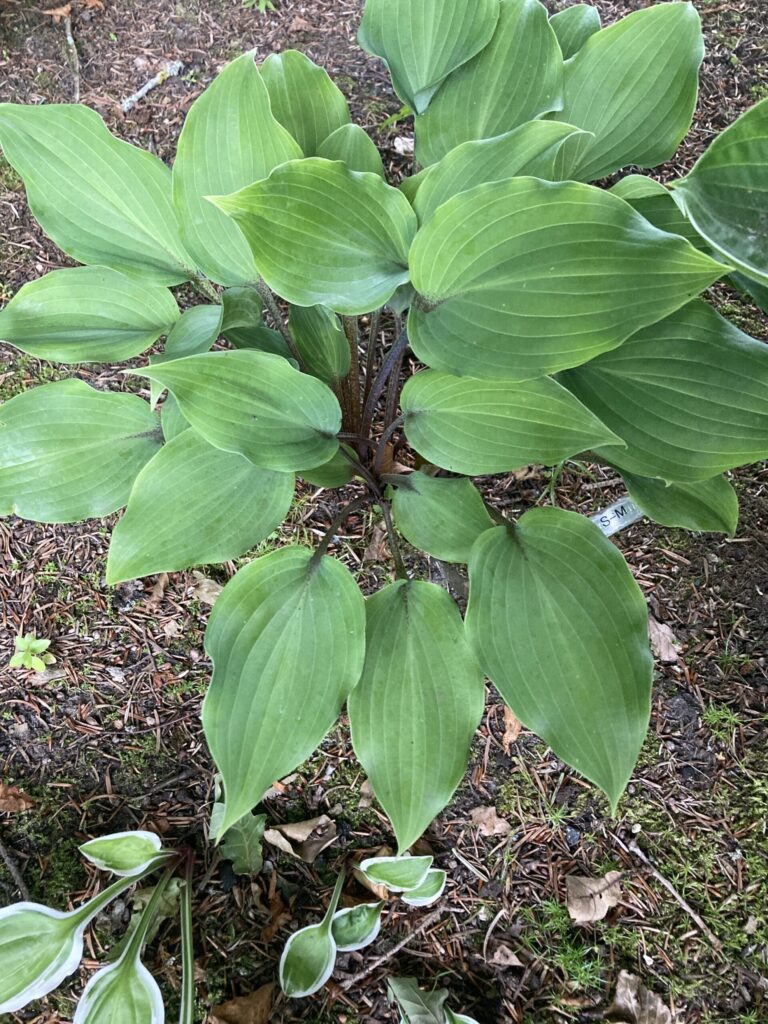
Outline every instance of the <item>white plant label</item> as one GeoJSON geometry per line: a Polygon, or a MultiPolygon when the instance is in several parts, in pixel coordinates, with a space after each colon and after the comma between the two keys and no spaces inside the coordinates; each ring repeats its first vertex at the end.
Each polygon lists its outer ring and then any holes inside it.
{"type": "Polygon", "coordinates": [[[609,537],[632,525],[641,519],[644,515],[641,510],[628,495],[619,499],[605,509],[590,517],[592,521],[599,527],[605,536],[609,537]]]}

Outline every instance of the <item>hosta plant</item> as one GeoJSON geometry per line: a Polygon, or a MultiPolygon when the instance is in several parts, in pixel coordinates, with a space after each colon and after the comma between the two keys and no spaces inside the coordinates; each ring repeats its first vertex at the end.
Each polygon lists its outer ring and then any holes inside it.
{"type": "MultiPolygon", "coordinates": [[[[691,125],[703,48],[699,18],[691,3],[654,3],[603,29],[596,11],[580,3],[551,18],[537,0],[367,0],[360,44],[388,64],[396,94],[414,115],[416,174],[391,180],[369,134],[351,121],[346,99],[324,71],[296,50],[269,56],[259,65],[250,52],[228,64],[189,109],[172,167],[111,135],[98,115],[84,106],[0,104],[0,145],[25,184],[30,208],[46,232],[79,266],[55,271],[22,287],[0,314],[0,337],[27,353],[59,363],[130,362],[108,388],[94,389],[76,375],[25,391],[0,409],[0,512],[44,522],[72,522],[125,509],[111,536],[108,583],[241,557],[274,531],[291,506],[297,476],[314,488],[338,489],[338,513],[315,548],[295,543],[249,561],[223,589],[205,634],[213,673],[203,710],[204,731],[225,789],[219,836],[250,812],[270,785],[310,756],[347,705],[354,749],[405,854],[449,800],[464,772],[489,677],[519,720],[543,738],[559,758],[606,793],[614,810],[632,772],[649,720],[652,669],[644,598],[619,550],[590,519],[542,501],[523,514],[487,505],[487,477],[538,464],[553,468],[576,456],[615,467],[637,504],[658,524],[733,533],[738,503],[725,472],[768,455],[768,349],[722,317],[703,294],[722,279],[764,301],[768,286],[768,100],[757,104],[712,142],[688,175],[664,184],[646,172],[672,156],[691,125]],[[365,508],[380,519],[389,546],[381,556],[393,579],[365,597],[348,565],[327,553],[348,516],[365,508]],[[467,613],[437,580],[462,578],[468,565],[467,613]],[[172,289],[192,284],[204,301],[181,312],[172,289]]],[[[398,856],[368,869],[395,892],[414,889],[414,859],[398,856]]]]}

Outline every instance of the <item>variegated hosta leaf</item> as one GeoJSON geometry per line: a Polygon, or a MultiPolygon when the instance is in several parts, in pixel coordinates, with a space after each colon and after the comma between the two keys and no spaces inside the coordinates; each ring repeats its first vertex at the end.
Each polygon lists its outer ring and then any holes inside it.
{"type": "Polygon", "coordinates": [[[367,775],[378,800],[392,822],[400,853],[406,852],[449,801],[466,770],[472,738],[482,715],[484,696],[483,677],[464,637],[464,626],[456,604],[444,589],[431,583],[399,580],[367,598],[366,658],[360,682],[349,697],[348,708],[354,750],[367,775]]]}
{"type": "Polygon", "coordinates": [[[320,146],[327,137],[349,122],[349,108],[343,95],[324,69],[316,65],[304,54],[294,49],[270,54],[261,66],[261,75],[269,94],[272,113],[279,123],[287,129],[298,143],[304,157],[316,156],[320,146]]]}
{"type": "Polygon", "coordinates": [[[157,983],[137,955],[126,955],[99,970],[88,981],[76,1009],[73,1024],[106,1024],[113,1021],[123,1024],[165,1024],[165,1013],[162,995],[157,983]]]}
{"type": "Polygon", "coordinates": [[[696,300],[667,318],[635,334],[618,349],[562,376],[563,383],[626,443],[626,447],[613,446],[604,453],[607,460],[632,474],[682,482],[705,481],[728,469],[768,457],[768,347],[745,334],[701,300],[696,300]]]}
{"type": "Polygon", "coordinates": [[[383,305],[401,284],[408,282],[408,251],[417,227],[416,217],[404,194],[384,182],[377,174],[352,172],[344,164],[316,158],[284,163],[267,178],[230,195],[211,197],[217,206],[236,221],[252,248],[259,270],[271,288],[287,301],[300,306],[323,305],[345,315],[359,315],[383,305]]]}
{"type": "Polygon", "coordinates": [[[0,979],[0,1013],[7,1014],[21,1009],[33,1000],[40,999],[52,991],[77,968],[82,957],[84,924],[74,920],[71,914],[59,912],[39,904],[23,902],[0,909],[0,949],[2,953],[0,979]]]}
{"type": "Polygon", "coordinates": [[[396,857],[386,856],[364,859],[359,868],[372,883],[385,886],[389,890],[395,892],[405,892],[417,889],[425,882],[433,860],[432,856],[412,856],[407,853],[396,857]]]}
{"type": "Polygon", "coordinates": [[[64,523],[108,515],[126,504],[135,477],[160,447],[162,438],[158,419],[146,402],[134,395],[97,391],[78,379],[67,379],[28,390],[0,405],[0,514],[11,514],[41,522],[64,523]]]}
{"type": "Polygon", "coordinates": [[[249,52],[228,64],[189,109],[180,137],[173,172],[173,200],[181,220],[185,241],[200,268],[215,281],[229,286],[256,280],[258,274],[250,248],[235,224],[207,200],[208,196],[233,192],[267,176],[278,164],[301,157],[302,153],[298,144],[272,114],[267,88],[249,52]]]}
{"type": "Polygon", "coordinates": [[[378,936],[381,926],[381,914],[384,902],[357,905],[341,909],[335,913],[332,923],[332,933],[339,952],[350,952],[362,949],[373,943],[378,936]]]}
{"type": "Polygon", "coordinates": [[[203,725],[209,748],[223,777],[226,809],[220,828],[220,835],[256,805],[273,781],[288,774],[314,750],[338,716],[343,702],[359,679],[364,655],[364,600],[352,576],[339,561],[325,556],[316,562],[310,549],[291,545],[258,559],[242,569],[225,587],[212,611],[206,633],[206,649],[214,664],[213,676],[203,707],[203,725]]]}
{"type": "Polygon", "coordinates": [[[359,44],[371,54],[381,57],[388,65],[395,91],[401,100],[417,113],[423,112],[438,88],[448,75],[484,48],[492,38],[499,16],[498,0],[476,0],[469,4],[462,0],[366,0],[363,18],[358,35],[359,44]]]}
{"type": "Polygon", "coordinates": [[[195,429],[187,429],[171,440],[145,465],[135,481],[125,512],[112,533],[107,568],[107,579],[110,584],[155,573],[177,571],[192,565],[219,563],[242,555],[270,534],[282,521],[290,508],[295,482],[293,473],[274,471],[257,466],[241,455],[214,448],[195,429]]]}
{"type": "Polygon", "coordinates": [[[490,138],[504,133],[547,112],[559,110],[562,104],[563,61],[555,34],[548,21],[546,8],[537,0],[501,0],[499,20],[490,43],[470,61],[452,74],[434,98],[428,110],[416,119],[416,159],[424,166],[434,163],[459,144],[470,140],[490,138]]]}
{"type": "Polygon", "coordinates": [[[687,176],[674,184],[674,198],[680,203],[696,229],[726,260],[755,281],[768,285],[768,99],[764,99],[745,113],[732,125],[714,140],[687,176]]]}
{"type": "Polygon", "coordinates": [[[163,334],[167,334],[180,317],[176,302],[168,289],[101,267],[78,267],[55,271],[24,285],[0,313],[0,338],[18,348],[39,358],[65,363],[117,361],[131,358],[146,350],[163,334]]]}
{"type": "Polygon", "coordinates": [[[7,160],[23,178],[31,211],[48,236],[66,253],[78,261],[127,273],[158,285],[177,284],[189,278],[194,264],[181,239],[179,220],[171,198],[171,173],[156,156],[113,137],[97,112],[79,104],[27,104],[0,103],[0,145],[7,160]]]}
{"type": "Polygon", "coordinates": [[[614,809],[633,770],[649,721],[652,661],[648,647],[646,602],[620,552],[588,518],[556,508],[535,508],[524,514],[516,523],[487,530],[475,543],[469,563],[470,597],[466,620],[467,633],[481,665],[518,719],[547,742],[556,755],[600,787],[608,796],[614,809]]]}
{"type": "Polygon", "coordinates": [[[679,238],[657,230],[623,201],[597,188],[577,183],[549,183],[530,178],[517,178],[478,186],[445,202],[419,231],[410,250],[411,279],[420,297],[411,307],[408,320],[409,336],[416,356],[434,368],[466,376],[523,381],[583,363],[606,351],[617,347],[634,332],[677,309],[729,270],[679,238]]]}
{"type": "Polygon", "coordinates": [[[142,830],[135,831],[116,833],[96,838],[88,841],[79,847],[80,853],[101,870],[109,871],[119,876],[128,877],[143,873],[151,864],[161,862],[162,840],[154,833],[142,830]]]}
{"type": "Polygon", "coordinates": [[[735,535],[739,514],[738,497],[731,483],[723,476],[697,482],[668,484],[663,480],[638,476],[623,471],[622,475],[630,495],[635,502],[650,519],[665,526],[682,528],[699,532],[710,531],[727,533],[730,537],[735,535]]]}
{"type": "Polygon", "coordinates": [[[556,118],[594,134],[575,137],[564,144],[561,152],[560,177],[592,181],[630,164],[651,168],[672,157],[691,125],[698,89],[698,71],[705,53],[700,20],[692,3],[660,3],[633,13],[592,35],[565,67],[564,102],[556,118]]]}
{"type": "Polygon", "coordinates": [[[330,978],[335,964],[337,949],[332,927],[343,883],[343,874],[337,880],[329,906],[323,919],[319,924],[304,928],[291,935],[283,950],[279,966],[279,977],[281,988],[287,996],[297,998],[306,997],[320,990],[330,978]]]}
{"type": "Polygon", "coordinates": [[[443,869],[430,869],[421,885],[414,889],[406,891],[402,895],[403,901],[410,906],[417,907],[422,907],[430,905],[438,900],[443,892],[446,884],[447,874],[443,869]]]}

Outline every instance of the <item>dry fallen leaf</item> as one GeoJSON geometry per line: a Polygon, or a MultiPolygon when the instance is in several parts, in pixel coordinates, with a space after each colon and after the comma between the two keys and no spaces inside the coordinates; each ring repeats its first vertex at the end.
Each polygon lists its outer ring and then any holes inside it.
{"type": "Polygon", "coordinates": [[[639,977],[625,971],[620,971],[618,978],[613,1002],[606,1012],[606,1018],[624,1021],[630,1024],[671,1024],[672,1020],[671,1012],[658,995],[646,988],[639,977]]]}
{"type": "Polygon", "coordinates": [[[284,923],[290,920],[291,915],[280,893],[276,887],[277,876],[275,871],[271,873],[268,896],[269,921],[261,933],[261,941],[266,944],[270,943],[284,923]]]}
{"type": "Polygon", "coordinates": [[[510,754],[512,744],[516,742],[522,730],[522,724],[508,707],[504,706],[504,733],[502,739],[502,745],[506,754],[510,754]]]}
{"type": "Polygon", "coordinates": [[[387,533],[385,524],[382,522],[376,524],[373,529],[371,539],[364,551],[362,557],[364,561],[378,562],[385,561],[389,558],[389,553],[387,545],[387,533]]]}
{"type": "Polygon", "coordinates": [[[567,901],[568,913],[572,920],[578,923],[589,923],[603,920],[611,908],[617,905],[622,895],[620,886],[621,872],[611,871],[602,878],[594,878],[572,875],[566,877],[567,901]]]}
{"type": "Polygon", "coordinates": [[[162,600],[169,577],[167,572],[162,572],[157,577],[146,603],[151,606],[157,604],[162,600]]]}
{"type": "Polygon", "coordinates": [[[510,947],[504,944],[499,944],[493,953],[489,961],[492,965],[503,968],[512,967],[524,967],[523,963],[510,947]]]}
{"type": "Polygon", "coordinates": [[[372,786],[369,780],[366,779],[362,784],[360,788],[360,799],[358,805],[358,809],[364,809],[372,806],[374,799],[374,795],[372,786]]]}
{"type": "Polygon", "coordinates": [[[491,836],[506,835],[511,829],[510,823],[504,819],[499,817],[493,806],[480,806],[470,811],[470,818],[473,824],[478,826],[480,833],[485,836],[491,836]]]}
{"type": "Polygon", "coordinates": [[[670,627],[658,621],[654,616],[649,614],[648,621],[648,630],[651,647],[656,658],[663,664],[673,664],[679,661],[678,642],[676,637],[670,627]]]}
{"type": "Polygon", "coordinates": [[[52,17],[55,24],[59,24],[64,19],[70,17],[72,10],[72,4],[68,3],[54,8],[42,10],[42,13],[52,17]]]}
{"type": "Polygon", "coordinates": [[[85,7],[93,9],[102,10],[104,9],[104,4],[103,0],[82,0],[85,7]]]}
{"type": "MultiPolygon", "coordinates": [[[[357,865],[353,868],[353,875],[355,879],[362,886],[370,891],[380,899],[386,900],[389,896],[389,891],[385,886],[376,884],[370,881],[357,865]]],[[[358,850],[355,855],[355,859],[358,863],[365,859],[372,857],[385,857],[392,856],[393,850],[388,846],[384,845],[374,850],[358,850]]]]}
{"type": "Polygon", "coordinates": [[[206,604],[213,605],[219,596],[223,588],[221,584],[207,578],[200,572],[195,570],[192,574],[195,582],[190,590],[189,595],[194,599],[206,604]]]}
{"type": "Polygon", "coordinates": [[[0,811],[7,813],[17,813],[26,811],[30,809],[34,806],[34,800],[17,787],[0,783],[0,811]]]}
{"type": "Polygon", "coordinates": [[[309,32],[313,30],[313,26],[305,19],[299,16],[295,16],[291,22],[289,28],[289,32],[309,32]]]}
{"type": "Polygon", "coordinates": [[[303,822],[278,825],[264,831],[264,839],[284,852],[300,859],[307,863],[313,863],[317,856],[335,840],[337,831],[335,822],[325,814],[303,822]]]}
{"type": "Polygon", "coordinates": [[[254,992],[246,996],[235,998],[213,1007],[211,1014],[212,1024],[266,1024],[270,1019],[273,1002],[273,995],[274,987],[273,983],[267,983],[254,992]]]}
{"type": "Polygon", "coordinates": [[[407,137],[399,136],[394,139],[393,147],[398,155],[409,155],[414,153],[415,141],[413,137],[407,137]]]}

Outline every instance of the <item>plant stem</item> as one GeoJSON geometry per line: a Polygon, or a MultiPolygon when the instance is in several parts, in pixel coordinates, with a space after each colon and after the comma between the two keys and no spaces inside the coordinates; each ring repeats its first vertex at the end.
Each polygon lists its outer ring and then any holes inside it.
{"type": "Polygon", "coordinates": [[[182,979],[179,1024],[193,1024],[194,1020],[195,999],[194,958],[192,920],[191,886],[194,863],[194,856],[191,850],[187,854],[185,874],[180,893],[180,920],[182,963],[182,979]]]}
{"type": "Polygon", "coordinates": [[[363,398],[363,402],[366,403],[373,380],[373,371],[376,352],[377,339],[381,318],[382,309],[377,309],[371,315],[371,321],[369,329],[366,354],[365,375],[363,398]]]}
{"type": "Polygon", "coordinates": [[[115,898],[132,886],[157,870],[177,855],[169,853],[164,855],[160,853],[143,872],[128,877],[120,878],[80,907],[70,913],[73,920],[84,926],[89,922],[106,906],[115,898]]]}
{"type": "Polygon", "coordinates": [[[360,433],[361,413],[360,389],[359,352],[359,333],[357,317],[343,316],[342,321],[350,352],[350,367],[347,375],[342,384],[343,410],[343,421],[345,428],[354,433],[360,433]]]}
{"type": "Polygon", "coordinates": [[[342,508],[333,519],[315,551],[312,557],[311,566],[314,567],[319,563],[339,528],[351,514],[364,505],[372,500],[370,494],[365,494],[351,501],[342,508]]]}
{"type": "Polygon", "coordinates": [[[395,342],[386,357],[372,383],[363,412],[361,431],[364,436],[369,436],[376,406],[385,388],[390,375],[405,351],[408,344],[407,331],[403,330],[395,342]]]}
{"type": "Polygon", "coordinates": [[[195,275],[191,280],[196,290],[205,297],[209,299],[216,304],[221,304],[221,297],[209,280],[199,275],[195,275]]]}
{"type": "Polygon", "coordinates": [[[342,448],[340,448],[341,455],[354,466],[359,474],[367,483],[381,508],[387,532],[397,576],[407,580],[408,576],[396,532],[392,521],[389,503],[386,499],[373,474],[357,459],[342,448]]]}
{"type": "Polygon", "coordinates": [[[391,371],[388,382],[384,413],[384,426],[388,427],[395,418],[398,404],[400,375],[405,353],[403,349],[399,354],[391,371]]]}
{"type": "Polygon", "coordinates": [[[402,417],[398,417],[387,426],[378,443],[375,453],[373,467],[375,475],[379,476],[381,469],[381,464],[386,447],[387,442],[394,432],[402,426],[403,422],[402,417]]]}
{"type": "Polygon", "coordinates": [[[304,369],[302,357],[294,338],[284,321],[273,292],[262,278],[257,278],[255,286],[265,306],[271,315],[277,329],[291,352],[292,356],[298,363],[300,368],[304,369]]]}
{"type": "Polygon", "coordinates": [[[126,947],[123,956],[126,961],[139,958],[150,926],[158,910],[166,889],[176,869],[175,864],[168,867],[160,880],[155,887],[149,900],[142,912],[137,926],[126,947]]]}

